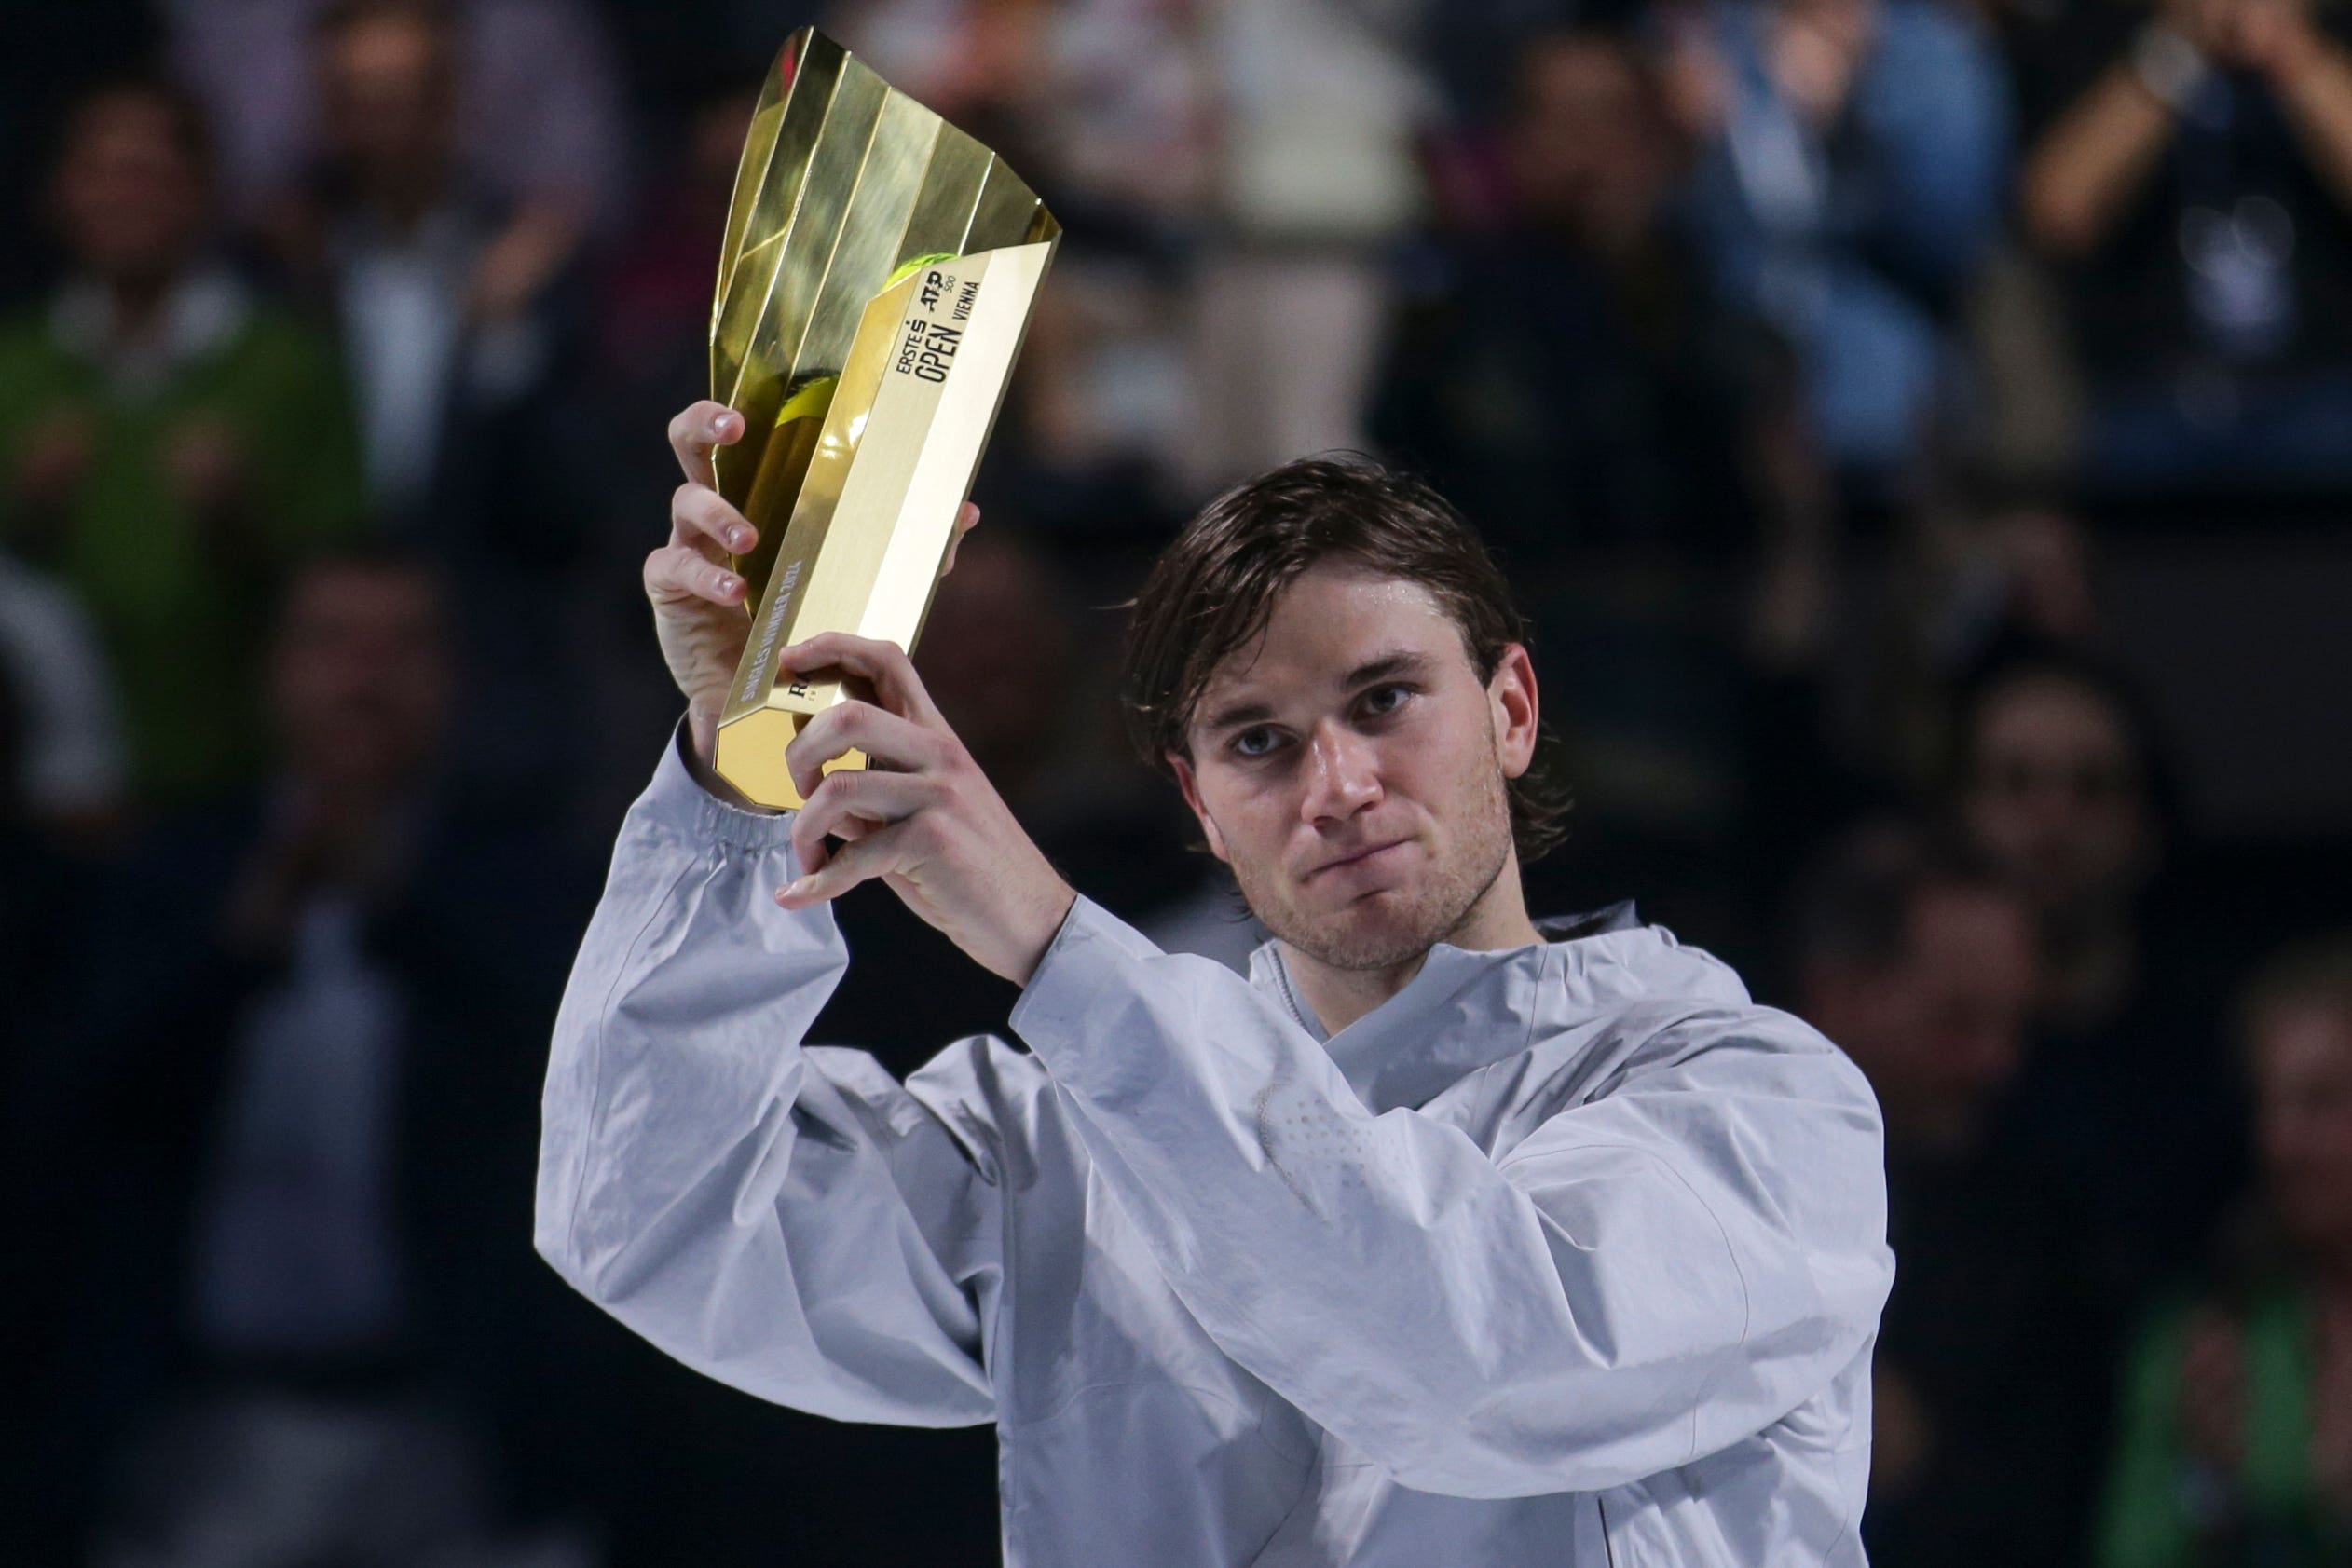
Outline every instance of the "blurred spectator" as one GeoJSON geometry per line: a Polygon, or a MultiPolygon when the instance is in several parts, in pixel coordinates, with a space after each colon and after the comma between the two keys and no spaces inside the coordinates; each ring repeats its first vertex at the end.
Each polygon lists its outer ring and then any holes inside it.
{"type": "Polygon", "coordinates": [[[1943,540],[1942,568],[1947,578],[1938,650],[1947,672],[1987,663],[2003,648],[2041,647],[2089,650],[2101,634],[2094,570],[2095,543],[2077,511],[2053,496],[2028,494],[1997,500],[1979,507],[1943,540]]]}
{"type": "Polygon", "coordinates": [[[2232,1189],[2240,1153],[2226,1099],[2229,1079],[2213,1051],[2215,1002],[2231,934],[2209,930],[2178,880],[2162,879],[2168,834],[2150,728],[2124,685],[2088,660],[2051,654],[2015,656],[1977,679],[1962,702],[1956,804],[1965,833],[2032,908],[2042,968],[2032,1050],[2003,1112],[1999,1136],[2012,1152],[2053,1175],[2085,1213],[2104,1286],[2125,1300],[2138,1296],[2189,1264],[2182,1242],[2204,1236],[2232,1189]]]}
{"type": "MultiPolygon", "coordinates": [[[[133,71],[154,55],[157,31],[147,0],[90,0],[64,8],[23,0],[7,7],[7,46],[0,94],[0,212],[13,215],[35,211],[49,172],[50,146],[65,109],[93,83],[133,71]]],[[[43,283],[51,261],[39,225],[0,224],[0,298],[12,298],[43,283]]]]}
{"type": "Polygon", "coordinates": [[[2100,489],[2145,494],[2166,489],[2303,490],[2352,481],[2352,64],[2340,7],[2316,12],[2302,0],[2168,0],[2154,9],[2077,1],[2021,12],[2011,32],[2033,138],[2021,175],[2026,233],[2060,269],[2089,397],[2082,467],[2100,489]]]}
{"type": "MultiPolygon", "coordinates": [[[[455,32],[455,151],[471,176],[516,215],[511,261],[517,271],[556,234],[576,235],[584,224],[613,219],[627,180],[624,104],[598,7],[582,0],[439,0],[455,32]]],[[[359,9],[341,0],[158,0],[172,65],[205,103],[221,132],[224,175],[231,209],[246,221],[267,221],[273,208],[306,180],[330,116],[311,60],[310,38],[340,10],[359,9]]]]}
{"type": "Polygon", "coordinates": [[[663,177],[643,186],[636,213],[602,271],[597,327],[600,369],[632,387],[663,377],[657,406],[673,411],[708,391],[708,332],[718,255],[740,159],[757,102],[756,83],[745,81],[712,93],[691,107],[680,143],[664,162],[663,177]]]}
{"type": "Polygon", "coordinates": [[[218,811],[171,821],[130,861],[104,907],[48,1083],[60,1086],[48,1147],[79,1240],[52,1462],[79,1473],[64,1491],[87,1501],[94,1470],[115,1474],[95,1561],[144,1564],[468,1561],[558,1565],[584,1560],[550,1531],[581,1502],[597,1430],[581,1407],[598,1386],[561,1288],[513,1238],[530,1207],[540,1049],[579,902],[529,823],[458,798],[445,785],[444,728],[453,677],[444,597],[435,577],[405,558],[373,552],[326,557],[301,572],[277,631],[267,688],[280,749],[269,786],[218,811]]]}
{"type": "Polygon", "coordinates": [[[1423,217],[1426,197],[1416,144],[1436,117],[1440,99],[1403,39],[1384,27],[1378,8],[1330,0],[1259,0],[1209,8],[1203,20],[1217,86],[1218,127],[1209,234],[1199,273],[1191,426],[1185,430],[1185,477],[1198,487],[1217,485],[1310,452],[1366,444],[1361,424],[1392,300],[1390,252],[1423,217]]]}
{"type": "Polygon", "coordinates": [[[835,7],[827,27],[898,88],[994,148],[1040,192],[1066,224],[1083,233],[1168,230],[1199,217],[1210,180],[1211,79],[1201,45],[1201,0],[1041,0],[1032,5],[989,0],[860,0],[835,7]]]}
{"type": "Polygon", "coordinates": [[[1183,323],[1170,318],[1166,304],[1183,295],[1188,279],[1182,263],[1140,247],[1103,247],[1097,254],[1074,253],[1066,242],[1047,288],[1040,293],[974,496],[988,512],[1019,518],[1049,547],[1089,603],[1103,604],[1130,593],[1158,548],[1184,515],[1186,492],[1175,482],[1178,451],[1195,413],[1183,323]]]}
{"type": "Polygon", "coordinates": [[[253,622],[239,610],[267,593],[290,556],[352,525],[360,503],[349,410],[327,348],[209,257],[212,202],[208,143],[193,105],[170,88],[127,80],[96,88],[73,108],[52,179],[49,208],[73,271],[44,305],[0,324],[0,545],[55,572],[89,607],[119,682],[135,790],[147,800],[181,800],[241,781],[258,760],[260,736],[253,622]]]}
{"type": "Polygon", "coordinates": [[[500,417],[513,416],[553,374],[555,347],[546,294],[572,253],[569,235],[540,228],[518,239],[514,206],[487,189],[459,156],[460,33],[436,0],[348,0],[324,14],[314,39],[324,132],[311,186],[279,237],[296,280],[326,297],[340,325],[363,432],[370,495],[376,511],[396,530],[432,534],[444,548],[471,543],[500,417]]]}
{"type": "Polygon", "coordinates": [[[1803,884],[1795,914],[1799,1012],[1846,1051],[1869,1077],[1885,1118],[1891,1240],[1900,1264],[1876,1351],[1873,1468],[1865,1530],[1872,1561],[1890,1568],[2012,1563],[2070,1568],[2080,1561],[2112,1335],[2089,1283],[2080,1274],[2066,1199],[2031,1172],[1987,1156],[1988,1114],[2018,1071],[2038,978],[2031,912],[1990,867],[1891,825],[1859,830],[1838,845],[1803,884]]]}
{"type": "Polygon", "coordinates": [[[1783,334],[1798,355],[1823,448],[1843,473],[1880,482],[1914,456],[1954,372],[1948,322],[2000,233],[2010,175],[2011,106],[1997,58],[1963,14],[1930,0],[1704,0],[1665,11],[1671,90],[1680,116],[1708,150],[1694,177],[1693,210],[1718,282],[1735,305],[1783,334]]]}
{"type": "Polygon", "coordinates": [[[359,405],[373,506],[387,533],[421,547],[450,570],[458,639],[470,675],[459,703],[458,757],[470,776],[520,789],[565,775],[580,755],[580,717],[550,696],[567,688],[568,579],[592,540],[607,459],[590,436],[581,389],[581,272],[561,227],[518,240],[522,209],[501,198],[465,163],[458,140],[463,32],[437,0],[344,0],[325,14],[315,41],[327,141],[288,260],[338,321],[359,405]]]}
{"type": "Polygon", "coordinates": [[[2352,1558],[2352,937],[2339,936],[2280,959],[2252,988],[2241,1017],[2265,1203],[2231,1259],[2193,1301],[2173,1303],[2149,1323],[2129,1366],[2122,1436],[2110,1476],[2096,1561],[2099,1568],[2189,1568],[2205,1562],[2313,1568],[2352,1558]]]}
{"type": "Polygon", "coordinates": [[[1546,903],[1578,908],[1638,890],[1650,912],[1678,922],[1709,918],[1679,895],[1723,896],[1725,846],[1712,841],[1685,876],[1690,843],[1727,838],[1739,812],[1744,759],[1738,752],[1748,648],[1737,630],[1759,560],[1819,525],[1820,477],[1793,407],[1785,354],[1768,333],[1716,307],[1705,272],[1670,217],[1686,155],[1655,71],[1626,33],[1585,26],[1537,34],[1521,50],[1499,141],[1511,199],[1506,225],[1430,251],[1429,293],[1399,317],[1371,427],[1381,443],[1425,469],[1511,566],[1535,622],[1538,675],[1576,695],[1559,708],[1578,778],[1580,811],[1599,819],[1572,888],[1549,888],[1557,867],[1538,873],[1546,903]],[[1568,671],[1609,668],[1608,681],[1567,680],[1568,671]]]}
{"type": "Polygon", "coordinates": [[[1953,689],[1976,674],[2017,658],[2056,650],[2088,659],[2101,653],[2113,640],[2100,602],[2097,567],[2099,542],[2070,498],[2058,487],[1996,480],[1990,469],[1978,469],[1962,484],[1945,474],[1906,506],[1881,561],[1882,578],[1866,597],[1876,620],[1867,659],[1845,659],[1851,721],[1870,741],[1869,759],[1880,776],[1908,799],[1934,790],[1949,758],[1953,689]]]}
{"type": "Polygon", "coordinates": [[[1187,263],[1210,214],[1217,166],[1216,68],[1206,26],[1214,8],[1194,0],[1068,0],[1008,5],[988,0],[863,0],[834,8],[839,38],[894,83],[993,148],[1040,193],[1071,234],[1038,306],[978,498],[991,510],[1010,510],[1075,550],[1172,525],[1162,491],[1165,475],[1203,459],[1204,424],[1218,429],[1240,387],[1203,397],[1190,378],[1195,281],[1187,263]]]}
{"type": "Polygon", "coordinates": [[[1581,25],[1607,27],[1630,21],[1641,7],[1613,0],[1599,5],[1577,0],[1453,0],[1440,7],[1422,0],[1403,0],[1382,8],[1408,13],[1415,20],[1416,49],[1445,93],[1447,119],[1473,143],[1511,113],[1510,94],[1496,89],[1511,81],[1529,42],[1581,25]]]}
{"type": "Polygon", "coordinates": [[[1656,76],[1623,34],[1587,28],[1544,34],[1527,43],[1517,61],[1501,144],[1514,206],[1505,229],[1431,252],[1433,273],[1397,326],[1371,419],[1374,437],[1421,469],[1480,528],[1483,536],[1525,569],[1541,570],[1566,552],[1627,544],[1741,548],[1757,528],[1755,454],[1771,359],[1770,345],[1715,308],[1705,280],[1666,217],[1680,171],[1680,146],[1656,76]]]}

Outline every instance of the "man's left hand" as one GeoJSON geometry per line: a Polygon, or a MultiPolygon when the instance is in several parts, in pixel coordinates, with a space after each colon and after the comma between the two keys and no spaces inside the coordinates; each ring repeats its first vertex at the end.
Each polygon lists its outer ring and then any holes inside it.
{"type": "Polygon", "coordinates": [[[1025,986],[1077,896],[1053,868],[932,703],[907,654],[893,643],[828,631],[783,650],[782,665],[796,672],[833,671],[868,682],[877,701],[845,700],[812,718],[786,748],[786,764],[805,802],[790,833],[803,876],[775,895],[785,908],[802,908],[834,897],[863,880],[879,877],[914,911],[991,972],[1025,986]],[[854,749],[866,753],[870,766],[822,773],[823,765],[854,749]],[[846,841],[828,853],[828,834],[846,841]]]}

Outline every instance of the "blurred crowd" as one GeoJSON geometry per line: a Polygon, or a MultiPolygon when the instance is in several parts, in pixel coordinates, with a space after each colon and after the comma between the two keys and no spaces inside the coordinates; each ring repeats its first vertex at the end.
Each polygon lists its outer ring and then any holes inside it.
{"type": "MultiPolygon", "coordinates": [[[[1123,600],[1172,527],[1224,483],[1308,451],[1365,448],[1425,472],[1480,525],[1531,611],[1548,725],[1579,799],[1569,843],[1526,873],[1538,916],[1631,898],[1848,1050],[1884,1106],[1896,1283],[1879,1348],[1868,1542],[1876,1563],[2177,1568],[2352,1561],[2352,5],[2306,0],[846,0],[827,7],[636,0],[80,0],[0,15],[0,1110],[22,1264],[0,1311],[13,1403],[8,1561],[174,1568],[560,1568],[997,1560],[990,1435],[845,1427],[762,1405],[670,1364],[567,1293],[528,1246],[540,1078],[552,1012],[619,820],[677,719],[637,586],[677,480],[663,426],[706,389],[707,309],[734,165],[762,72],[789,29],[813,21],[1009,157],[1068,226],[977,491],[985,517],[937,598],[916,659],[942,711],[1068,878],[1165,944],[1238,961],[1260,939],[1172,796],[1117,749],[1112,675],[1123,600]]],[[[872,885],[838,907],[854,962],[812,1037],[867,1046],[902,1073],[961,1033],[1002,1029],[1014,996],[872,885]]]]}

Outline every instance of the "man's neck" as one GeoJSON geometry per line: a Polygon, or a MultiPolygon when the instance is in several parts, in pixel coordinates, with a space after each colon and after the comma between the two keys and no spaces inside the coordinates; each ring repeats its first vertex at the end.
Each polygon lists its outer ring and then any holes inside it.
{"type": "MultiPolygon", "coordinates": [[[[1428,958],[1427,949],[1395,964],[1368,968],[1340,967],[1321,962],[1286,941],[1277,940],[1283,963],[1301,997],[1329,1035],[1335,1035],[1402,990],[1419,972],[1428,958]]],[[[1545,940],[1526,914],[1514,852],[1492,884],[1454,928],[1435,939],[1468,950],[1497,950],[1527,946],[1545,940]]]]}

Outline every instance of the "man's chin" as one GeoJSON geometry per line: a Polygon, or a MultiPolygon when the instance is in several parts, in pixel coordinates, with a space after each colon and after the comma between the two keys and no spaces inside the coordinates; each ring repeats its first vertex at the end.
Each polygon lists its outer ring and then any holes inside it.
{"type": "Polygon", "coordinates": [[[1334,969],[1385,969],[1420,958],[1442,934],[1423,911],[1415,909],[1404,889],[1384,888],[1357,897],[1341,909],[1302,919],[1295,911],[1279,925],[1266,920],[1267,928],[1295,949],[1320,963],[1334,969]]]}

